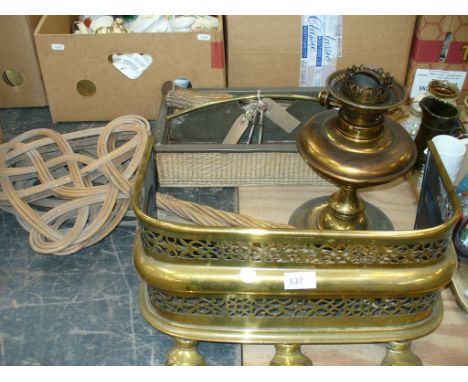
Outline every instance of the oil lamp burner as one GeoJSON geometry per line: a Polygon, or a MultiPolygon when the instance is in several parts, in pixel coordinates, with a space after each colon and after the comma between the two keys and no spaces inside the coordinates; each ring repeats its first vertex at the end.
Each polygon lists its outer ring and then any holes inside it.
{"type": "Polygon", "coordinates": [[[401,104],[405,98],[405,90],[390,75],[379,68],[361,65],[332,73],[327,80],[326,89],[320,93],[319,99],[322,104],[340,107],[319,113],[306,122],[298,135],[297,144],[298,151],[311,168],[340,188],[330,197],[322,197],[308,201],[298,208],[290,218],[290,224],[300,228],[344,230],[392,230],[392,224],[383,212],[371,204],[363,201],[358,194],[358,189],[387,183],[407,173],[413,166],[417,158],[416,146],[407,132],[398,123],[384,116],[384,112],[401,104]]]}

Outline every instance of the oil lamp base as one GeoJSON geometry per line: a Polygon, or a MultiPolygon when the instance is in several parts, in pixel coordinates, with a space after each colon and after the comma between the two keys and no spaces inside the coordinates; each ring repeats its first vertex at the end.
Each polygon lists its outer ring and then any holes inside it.
{"type": "MultiPolygon", "coordinates": [[[[329,205],[329,196],[325,196],[310,200],[304,203],[296,209],[289,220],[289,224],[298,228],[317,229],[321,229],[319,222],[320,213],[329,205]]],[[[394,230],[392,223],[386,215],[378,208],[372,204],[364,201],[364,211],[367,221],[367,226],[366,230],[385,231],[389,231],[394,230]]]]}

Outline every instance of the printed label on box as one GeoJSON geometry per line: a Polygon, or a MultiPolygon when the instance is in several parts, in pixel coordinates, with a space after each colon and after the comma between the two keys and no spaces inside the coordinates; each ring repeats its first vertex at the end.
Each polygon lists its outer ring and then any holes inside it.
{"type": "Polygon", "coordinates": [[[310,289],[316,289],[316,271],[309,271],[307,272],[292,272],[284,273],[284,289],[287,290],[310,289]]]}
{"type": "Polygon", "coordinates": [[[300,79],[300,86],[324,86],[328,75],[335,71],[337,58],[342,56],[342,17],[337,15],[327,16],[304,15],[302,18],[302,49],[300,79]]]}
{"type": "Polygon", "coordinates": [[[450,71],[430,69],[417,69],[415,75],[411,91],[410,97],[415,98],[421,93],[425,92],[428,88],[428,84],[433,80],[446,80],[450,82],[455,83],[460,90],[461,88],[462,90],[466,75],[466,72],[462,71],[450,71]]]}

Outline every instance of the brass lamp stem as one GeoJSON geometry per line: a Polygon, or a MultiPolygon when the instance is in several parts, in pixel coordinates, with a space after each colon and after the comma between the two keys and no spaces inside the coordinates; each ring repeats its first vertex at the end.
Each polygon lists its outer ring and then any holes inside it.
{"type": "Polygon", "coordinates": [[[342,187],[330,197],[329,202],[320,215],[318,219],[318,227],[321,229],[346,230],[365,230],[367,227],[367,220],[364,211],[364,202],[359,196],[355,188],[347,187],[342,187]]]}

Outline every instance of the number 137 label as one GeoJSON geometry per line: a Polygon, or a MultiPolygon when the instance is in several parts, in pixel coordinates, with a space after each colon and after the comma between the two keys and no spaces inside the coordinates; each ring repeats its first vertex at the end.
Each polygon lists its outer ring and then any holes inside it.
{"type": "Polygon", "coordinates": [[[308,272],[292,272],[284,273],[284,290],[305,289],[316,289],[316,271],[310,271],[308,272]]]}

